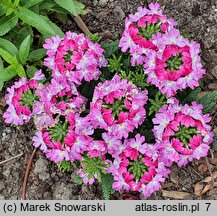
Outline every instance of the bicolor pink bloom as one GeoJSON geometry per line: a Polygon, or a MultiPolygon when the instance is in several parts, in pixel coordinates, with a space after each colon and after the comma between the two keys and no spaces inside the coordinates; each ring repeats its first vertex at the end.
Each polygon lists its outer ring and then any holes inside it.
{"type": "Polygon", "coordinates": [[[67,150],[63,149],[62,144],[59,142],[53,142],[52,144],[52,148],[47,150],[46,153],[46,157],[52,161],[56,162],[54,163],[59,163],[63,161],[64,160],[69,161],[69,154],[67,150]]]}
{"type": "Polygon", "coordinates": [[[164,163],[159,160],[159,153],[157,149],[154,150],[156,151],[151,153],[158,156],[154,159],[146,155],[146,154],[143,148],[143,155],[138,150],[138,148],[142,147],[144,141],[144,137],[137,135],[136,139],[138,143],[137,144],[133,143],[133,139],[126,141],[126,146],[123,150],[124,154],[120,155],[120,157],[115,159],[110,166],[106,171],[114,176],[113,188],[117,190],[121,190],[126,189],[126,190],[143,192],[146,197],[148,197],[154,192],[161,188],[161,183],[164,182],[170,172],[166,167],[165,169],[164,163]],[[135,157],[130,157],[134,154],[133,150],[128,156],[128,150],[130,145],[136,148],[130,148],[136,150],[138,154],[135,155],[135,157]],[[138,175],[138,172],[135,172],[135,169],[140,169],[140,173],[138,177],[133,175],[138,175]],[[137,168],[133,168],[134,165],[137,168]],[[145,189],[143,188],[147,188],[147,192],[145,189]]]}
{"type": "Polygon", "coordinates": [[[146,148],[145,139],[144,137],[139,134],[137,134],[134,138],[127,140],[126,138],[125,143],[125,148],[124,152],[128,158],[129,157],[132,161],[133,160],[137,159],[140,153],[144,153],[146,148]]]}
{"type": "Polygon", "coordinates": [[[4,117],[6,123],[17,125],[22,125],[25,123],[29,122],[33,114],[32,112],[34,104],[37,100],[37,98],[35,92],[38,86],[37,78],[43,77],[43,76],[39,70],[38,75],[39,77],[36,76],[36,79],[30,79],[28,82],[26,78],[21,78],[17,83],[16,81],[12,87],[7,89],[9,91],[8,92],[5,97],[7,105],[9,106],[5,113],[3,115],[3,119],[4,117]]]}
{"type": "Polygon", "coordinates": [[[47,51],[47,55],[50,56],[56,55],[54,54],[56,53],[58,46],[59,46],[61,42],[61,38],[57,35],[58,36],[52,36],[51,38],[47,38],[45,41],[45,44],[43,46],[47,51]]]}
{"type": "Polygon", "coordinates": [[[89,179],[88,176],[90,174],[86,173],[86,175],[83,171],[83,169],[79,169],[78,171],[77,169],[77,174],[83,179],[83,183],[86,184],[92,185],[95,181],[96,178],[97,180],[97,176],[96,175],[92,178],[89,179]]]}
{"type": "Polygon", "coordinates": [[[50,137],[48,132],[37,131],[35,134],[35,137],[34,135],[32,139],[33,143],[33,146],[37,148],[41,147],[40,148],[40,150],[42,150],[45,154],[47,151],[48,147],[51,147],[52,145],[51,141],[51,137],[50,137]]]}
{"type": "Polygon", "coordinates": [[[128,18],[126,19],[125,24],[125,29],[122,35],[119,45],[122,51],[125,52],[129,50],[131,57],[131,65],[134,66],[139,65],[143,65],[146,61],[145,56],[148,56],[147,53],[150,50],[158,50],[154,38],[158,34],[162,35],[165,34],[176,26],[177,26],[177,22],[164,16],[159,4],[157,3],[149,3],[149,8],[145,8],[139,7],[135,14],[130,14],[128,18]]]}
{"type": "Polygon", "coordinates": [[[88,151],[88,146],[89,148],[91,141],[92,143],[92,138],[86,135],[82,135],[76,134],[76,138],[75,141],[71,147],[70,152],[70,161],[73,162],[76,160],[82,160],[82,154],[86,151],[88,151]]]}
{"type": "Polygon", "coordinates": [[[39,97],[40,97],[39,100],[44,104],[45,110],[49,115],[53,115],[58,114],[65,115],[73,110],[76,113],[82,112],[85,109],[86,99],[78,93],[76,87],[72,86],[69,85],[66,79],[57,80],[53,78],[50,84],[47,84],[38,88],[36,92],[39,97]]]}
{"type": "Polygon", "coordinates": [[[42,72],[42,70],[38,70],[40,71],[36,71],[33,78],[35,80],[40,81],[45,79],[45,76],[42,72]]]}
{"type": "MultiPolygon", "coordinates": [[[[5,120],[5,121],[7,124],[22,125],[24,124],[24,118],[23,120],[22,115],[20,116],[17,115],[15,107],[12,105],[10,105],[3,115],[3,117],[5,120]]],[[[29,120],[28,118],[27,121],[29,120]]]]}
{"type": "Polygon", "coordinates": [[[176,109],[173,108],[173,104],[164,105],[162,109],[160,109],[153,120],[154,126],[153,132],[160,148],[161,154],[164,161],[167,166],[170,166],[173,162],[177,162],[179,166],[185,165],[194,159],[199,159],[207,155],[209,149],[209,145],[212,143],[214,134],[213,134],[211,126],[208,124],[211,120],[210,116],[202,113],[203,106],[193,101],[191,106],[187,105],[179,105],[179,110],[176,103],[176,109]]]}
{"type": "Polygon", "coordinates": [[[122,149],[121,148],[122,144],[121,140],[117,137],[108,133],[103,133],[102,136],[103,139],[107,145],[108,151],[109,154],[113,156],[112,157],[116,158],[117,157],[122,153],[122,149]]]}
{"type": "Polygon", "coordinates": [[[45,59],[45,65],[53,70],[53,76],[57,79],[59,73],[63,75],[68,81],[76,84],[77,85],[81,84],[82,80],[89,81],[93,80],[97,80],[101,73],[100,68],[106,66],[107,62],[103,54],[104,51],[98,43],[93,43],[89,38],[84,36],[84,34],[79,34],[67,32],[64,38],[60,39],[58,36],[53,37],[50,39],[46,39],[46,44],[45,42],[44,47],[47,51],[48,58],[45,59]]]}
{"type": "Polygon", "coordinates": [[[204,76],[205,72],[202,65],[200,55],[199,57],[200,50],[200,46],[195,42],[191,42],[184,38],[177,29],[171,29],[167,34],[160,36],[156,39],[158,49],[150,51],[146,54],[145,72],[148,76],[147,82],[153,84],[160,89],[162,93],[167,95],[169,97],[174,96],[178,90],[183,90],[189,87],[193,89],[199,85],[199,80],[204,76]]]}
{"type": "Polygon", "coordinates": [[[93,98],[91,103],[90,110],[89,118],[96,129],[98,127],[105,130],[111,134],[121,139],[122,137],[127,138],[129,133],[135,128],[142,124],[146,116],[146,112],[144,106],[147,101],[147,90],[142,91],[134,85],[127,82],[127,80],[122,79],[116,74],[111,81],[106,81],[103,83],[99,83],[97,87],[95,88],[93,98]]]}
{"type": "Polygon", "coordinates": [[[96,157],[103,155],[107,153],[107,146],[105,142],[104,141],[96,140],[94,141],[92,141],[89,145],[88,150],[88,154],[91,158],[96,157]]]}

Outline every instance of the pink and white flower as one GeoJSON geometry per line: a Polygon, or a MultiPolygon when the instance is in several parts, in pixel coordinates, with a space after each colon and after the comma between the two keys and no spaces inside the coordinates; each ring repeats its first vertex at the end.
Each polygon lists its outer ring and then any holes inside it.
{"type": "Polygon", "coordinates": [[[191,42],[181,36],[179,30],[173,29],[167,33],[157,38],[158,44],[158,49],[150,51],[147,54],[145,66],[145,72],[148,76],[147,82],[153,84],[160,89],[162,93],[167,95],[169,97],[174,96],[178,90],[183,90],[190,86],[191,90],[200,85],[198,81],[204,76],[205,72],[201,63],[201,59],[199,56],[200,50],[200,46],[195,42],[191,42]]]}
{"type": "Polygon", "coordinates": [[[158,143],[157,145],[161,148],[161,152],[164,158],[168,159],[164,161],[169,167],[173,162],[177,162],[179,166],[185,165],[194,159],[199,159],[207,155],[209,149],[209,145],[212,143],[214,134],[211,131],[212,129],[210,125],[208,125],[211,119],[208,114],[204,115],[202,112],[203,106],[196,103],[197,102],[192,102],[192,106],[186,105],[179,105],[179,109],[174,109],[172,104],[168,105],[164,105],[162,109],[160,109],[153,120],[154,126],[153,132],[158,143]]]}
{"type": "Polygon", "coordinates": [[[93,80],[97,80],[101,72],[99,68],[107,66],[107,62],[103,55],[103,51],[104,51],[98,43],[93,43],[89,38],[84,36],[84,34],[79,34],[67,32],[64,38],[60,39],[59,36],[55,36],[50,39],[46,39],[46,44],[45,42],[44,47],[47,51],[48,56],[45,60],[44,64],[50,68],[51,68],[53,73],[53,77],[57,78],[62,75],[70,82],[74,83],[77,85],[81,84],[82,80],[89,81],[93,80]]]}
{"type": "Polygon", "coordinates": [[[111,81],[106,81],[103,83],[99,83],[97,87],[95,88],[92,102],[91,103],[89,118],[93,124],[94,128],[98,128],[98,127],[107,131],[111,134],[119,138],[127,138],[129,133],[135,128],[142,124],[145,118],[146,114],[144,107],[147,101],[147,90],[142,91],[132,84],[128,83],[127,80],[122,79],[116,74],[111,81]]]}
{"type": "Polygon", "coordinates": [[[168,19],[163,13],[158,3],[149,3],[149,8],[145,8],[139,7],[138,10],[135,14],[130,14],[128,18],[126,19],[125,24],[125,28],[119,45],[122,51],[125,52],[129,50],[131,57],[131,62],[132,66],[142,65],[146,62],[145,57],[149,50],[157,50],[157,47],[154,38],[157,34],[161,35],[165,34],[176,26],[178,24],[172,19],[168,19]]]}

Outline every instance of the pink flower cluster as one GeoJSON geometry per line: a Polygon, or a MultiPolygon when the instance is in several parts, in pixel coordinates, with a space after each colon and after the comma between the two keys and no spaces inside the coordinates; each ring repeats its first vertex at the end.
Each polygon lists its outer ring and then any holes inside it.
{"type": "Polygon", "coordinates": [[[76,160],[82,160],[82,154],[89,149],[92,142],[92,138],[88,135],[93,135],[93,130],[87,118],[83,118],[78,115],[72,112],[65,116],[60,116],[56,124],[52,127],[43,128],[42,130],[37,132],[33,138],[34,146],[40,148],[46,155],[50,160],[59,163],[64,160],[73,162],[76,160]]]}
{"type": "Polygon", "coordinates": [[[35,123],[38,128],[42,128],[46,126],[52,126],[55,122],[55,118],[56,114],[65,116],[71,112],[76,113],[80,113],[85,110],[85,106],[87,99],[82,96],[78,91],[75,85],[69,85],[66,79],[58,80],[53,78],[50,83],[43,85],[39,85],[35,93],[39,96],[39,100],[35,104],[33,111],[35,115],[34,116],[35,123]]]}
{"type": "Polygon", "coordinates": [[[180,31],[175,28],[177,24],[174,20],[165,18],[167,17],[162,14],[159,3],[150,3],[149,9],[138,7],[138,12],[134,15],[131,14],[126,21],[125,30],[119,44],[123,52],[129,50],[131,57],[131,62],[132,66],[139,65],[144,65],[144,71],[148,77],[147,82],[152,84],[159,88],[163,94],[165,94],[169,97],[174,96],[178,90],[182,90],[189,87],[192,89],[199,85],[198,80],[202,78],[205,73],[201,63],[201,59],[199,55],[200,51],[200,45],[195,42],[190,41],[182,36],[181,35],[180,31]]]}
{"type": "Polygon", "coordinates": [[[110,168],[107,169],[107,172],[113,174],[114,178],[113,188],[119,191],[122,190],[138,191],[143,193],[147,198],[154,192],[161,188],[161,183],[164,182],[170,172],[165,166],[163,162],[158,159],[160,159],[158,151],[154,145],[144,143],[145,139],[144,137],[137,134],[135,138],[129,139],[125,139],[122,149],[121,153],[111,164],[110,168]]]}
{"type": "Polygon", "coordinates": [[[99,83],[94,92],[93,98],[91,104],[89,117],[93,123],[94,128],[98,128],[103,129],[107,131],[111,134],[119,138],[127,138],[129,133],[142,124],[146,116],[146,112],[144,106],[147,101],[147,91],[145,90],[143,91],[139,89],[134,85],[127,82],[127,80],[122,79],[116,74],[111,81],[106,81],[103,83],[99,83]]]}
{"type": "Polygon", "coordinates": [[[156,115],[154,119],[153,118],[154,127],[153,131],[156,139],[157,144],[156,145],[160,147],[161,154],[163,158],[165,158],[164,162],[169,166],[174,162],[178,163],[179,166],[183,166],[194,159],[200,160],[199,159],[206,156],[209,150],[209,146],[213,141],[214,134],[210,125],[207,124],[212,120],[208,114],[204,115],[202,112],[203,106],[196,103],[197,102],[192,102],[192,106],[186,105],[178,105],[178,103],[171,105],[171,104],[163,106],[156,115]]]}
{"type": "Polygon", "coordinates": [[[70,32],[67,32],[64,38],[61,39],[59,36],[54,36],[50,39],[46,39],[46,44],[45,42],[44,47],[47,51],[48,56],[45,60],[44,64],[53,70],[52,75],[55,79],[59,79],[66,78],[70,83],[74,83],[80,85],[83,79],[86,81],[97,80],[101,72],[99,68],[107,66],[107,62],[103,55],[103,50],[98,43],[94,43],[87,37],[82,34],[78,34],[70,32]]]}
{"type": "Polygon", "coordinates": [[[17,82],[10,88],[7,89],[8,92],[5,97],[8,107],[6,111],[3,115],[3,119],[4,118],[6,123],[16,125],[16,126],[21,125],[28,122],[31,118],[33,113],[32,111],[33,107],[36,97],[35,92],[38,86],[38,82],[36,81],[43,80],[44,76],[41,71],[37,71],[39,72],[36,72],[34,77],[29,81],[28,82],[26,78],[22,78],[17,82]]]}

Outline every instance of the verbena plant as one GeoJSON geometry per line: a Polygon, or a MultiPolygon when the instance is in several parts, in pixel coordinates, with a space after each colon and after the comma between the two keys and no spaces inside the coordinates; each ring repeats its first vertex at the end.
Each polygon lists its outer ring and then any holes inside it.
{"type": "Polygon", "coordinates": [[[62,171],[69,171],[76,170],[77,174],[74,181],[79,184],[92,184],[96,181],[102,184],[104,199],[109,199],[111,192],[123,190],[142,192],[147,198],[154,192],[160,189],[170,172],[170,166],[175,162],[181,167],[196,159],[206,156],[214,137],[210,123],[211,119],[208,113],[212,108],[217,97],[217,91],[211,92],[198,99],[200,91],[199,81],[205,74],[201,61],[199,44],[182,36],[177,27],[177,22],[165,16],[157,3],[151,3],[147,9],[139,7],[136,14],[132,14],[127,18],[124,32],[120,41],[113,42],[102,47],[82,34],[67,32],[64,38],[57,35],[45,40],[44,47],[47,51],[43,69],[36,72],[31,80],[22,78],[11,87],[5,97],[8,107],[3,116],[7,124],[22,125],[33,119],[37,130],[33,138],[33,145],[43,151],[48,159],[56,163],[62,171]]]}
{"type": "Polygon", "coordinates": [[[55,35],[60,35],[62,38],[64,35],[61,29],[49,19],[49,16],[53,16],[65,25],[67,21],[67,15],[70,14],[74,16],[85,13],[84,6],[82,3],[70,0],[62,2],[64,1],[54,0],[1,0],[0,3],[0,36],[3,36],[0,39],[0,61],[0,90],[2,89],[4,82],[9,80],[17,75],[20,77],[26,77],[26,75],[31,78],[33,74],[37,71],[37,67],[42,67],[42,61],[40,61],[46,54],[45,50],[41,48],[45,38],[55,35]]]}

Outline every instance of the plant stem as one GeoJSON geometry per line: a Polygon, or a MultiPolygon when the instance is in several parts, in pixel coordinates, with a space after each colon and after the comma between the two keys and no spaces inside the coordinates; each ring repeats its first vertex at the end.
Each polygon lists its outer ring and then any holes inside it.
{"type": "Polygon", "coordinates": [[[75,16],[73,18],[76,23],[83,32],[87,35],[91,35],[91,32],[90,31],[82,19],[79,15],[75,16]]]}
{"type": "Polygon", "coordinates": [[[37,148],[35,148],[32,153],[28,162],[28,163],[25,174],[23,183],[22,192],[22,200],[26,200],[26,188],[28,180],[28,178],[31,167],[33,160],[34,157],[37,150],[37,148]]]}
{"type": "Polygon", "coordinates": [[[15,159],[22,156],[24,154],[22,153],[20,154],[15,156],[0,162],[0,166],[1,165],[15,159]]]}

